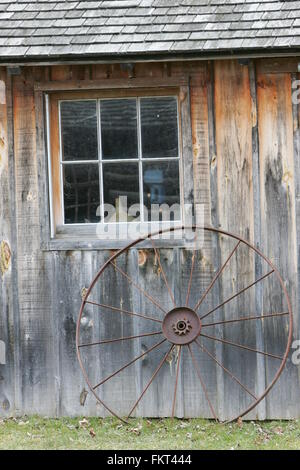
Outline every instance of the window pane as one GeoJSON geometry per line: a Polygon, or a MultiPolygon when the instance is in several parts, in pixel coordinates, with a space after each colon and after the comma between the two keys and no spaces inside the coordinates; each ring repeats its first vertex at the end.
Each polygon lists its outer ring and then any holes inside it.
{"type": "Polygon", "coordinates": [[[178,157],[178,135],[177,112],[177,100],[173,97],[166,97],[164,98],[145,98],[141,99],[141,124],[142,146],[142,154],[144,158],[169,157],[178,157]]]}
{"type": "Polygon", "coordinates": [[[101,118],[102,153],[104,159],[136,158],[138,154],[137,125],[137,118],[136,99],[112,99],[110,100],[101,100],[100,108],[101,118]]]}
{"type": "MultiPolygon", "coordinates": [[[[113,221],[120,221],[120,206],[123,213],[124,213],[124,204],[120,198],[122,196],[127,196],[127,205],[128,209],[132,205],[140,202],[139,193],[139,172],[137,163],[125,163],[121,164],[109,163],[104,163],[103,168],[104,196],[104,203],[113,205],[116,211],[117,220],[110,220],[113,221]]],[[[121,221],[126,221],[122,217],[121,221]]]]}
{"type": "Polygon", "coordinates": [[[98,159],[97,128],[96,101],[66,101],[61,103],[61,121],[62,143],[62,158],[64,161],[77,160],[91,160],[98,159]]]}
{"type": "Polygon", "coordinates": [[[154,220],[171,220],[175,219],[177,220],[181,218],[180,211],[179,168],[179,161],[168,161],[170,162],[149,163],[143,162],[143,169],[144,195],[144,204],[148,210],[148,220],[151,220],[151,204],[166,204],[171,207],[174,204],[178,204],[176,215],[172,212],[168,218],[162,216],[161,211],[159,217],[154,218],[154,220]]]}
{"type": "Polygon", "coordinates": [[[64,199],[65,221],[66,224],[80,223],[95,223],[100,221],[100,211],[99,207],[100,203],[99,180],[99,173],[98,164],[82,165],[67,164],[69,165],[64,165],[64,174],[63,178],[64,182],[64,199]]]}

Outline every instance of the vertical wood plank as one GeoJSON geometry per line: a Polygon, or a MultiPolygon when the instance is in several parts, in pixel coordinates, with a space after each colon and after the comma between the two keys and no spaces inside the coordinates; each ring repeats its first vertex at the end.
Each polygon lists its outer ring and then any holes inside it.
{"type": "MultiPolygon", "coordinates": [[[[174,374],[176,358],[176,351],[173,351],[148,390],[147,395],[144,400],[139,415],[147,413],[150,416],[157,417],[170,416],[172,405],[172,395],[174,388],[174,374]]],[[[139,265],[136,279],[143,289],[157,300],[161,307],[168,311],[174,307],[164,283],[157,257],[154,250],[147,250],[145,262],[139,265]]],[[[146,386],[155,370],[170,346],[166,341],[163,345],[147,355],[141,365],[141,380],[142,388],[146,386]]],[[[159,250],[160,260],[174,296],[175,293],[175,278],[176,254],[175,250],[169,249],[159,250]]],[[[151,317],[163,320],[165,314],[155,306],[144,296],[140,294],[140,303],[141,311],[149,313],[151,317]]],[[[143,339],[142,344],[143,350],[150,348],[154,343],[159,341],[160,337],[153,339],[152,337],[143,339]]],[[[147,329],[154,327],[148,324],[147,329]]]]}
{"type": "Polygon", "coordinates": [[[50,239],[50,212],[49,208],[50,202],[49,184],[48,165],[47,159],[48,155],[48,150],[46,146],[46,141],[47,129],[45,129],[46,119],[45,121],[44,97],[43,93],[39,93],[35,92],[35,112],[37,125],[36,126],[36,153],[38,173],[38,190],[39,206],[40,228],[40,244],[41,248],[48,248],[48,243],[50,239]]]}
{"type": "Polygon", "coordinates": [[[179,100],[181,123],[182,159],[181,165],[182,171],[181,185],[184,189],[184,221],[187,226],[193,225],[194,190],[193,165],[192,131],[191,124],[190,92],[190,86],[183,86],[180,90],[179,100]]]}
{"type": "MultiPolygon", "coordinates": [[[[211,224],[211,208],[216,195],[211,189],[210,172],[210,142],[214,139],[209,125],[213,122],[213,110],[210,99],[212,82],[208,63],[203,62],[199,63],[180,64],[180,67],[172,64],[172,70],[177,69],[178,75],[189,72],[190,80],[191,114],[193,153],[194,198],[195,210],[195,221],[199,226],[211,224]]],[[[183,379],[184,387],[184,416],[195,416],[212,417],[209,407],[196,372],[193,366],[188,350],[183,357],[184,371],[183,379]]],[[[208,234],[203,237],[202,244],[196,252],[196,265],[194,269],[192,287],[190,299],[190,307],[194,306],[211,281],[213,268],[212,264],[213,254],[212,237],[208,234]]],[[[217,385],[215,364],[196,347],[192,347],[195,356],[204,382],[207,388],[208,395],[215,409],[217,410],[217,385]]],[[[193,250],[184,250],[182,254],[181,269],[181,290],[186,292],[189,280],[193,250]]],[[[203,310],[208,309],[212,304],[213,298],[209,295],[202,306],[203,310]]],[[[202,238],[202,231],[197,235],[202,238]]]]}
{"type": "MultiPolygon", "coordinates": [[[[297,252],[298,256],[297,257],[297,302],[294,309],[294,321],[295,337],[300,339],[300,321],[299,317],[300,313],[300,294],[299,296],[300,288],[300,275],[299,277],[300,270],[300,102],[296,102],[295,97],[293,102],[292,100],[293,120],[293,133],[294,137],[293,141],[294,151],[294,160],[295,182],[295,199],[296,221],[297,252]]],[[[300,83],[300,74],[291,74],[291,80],[292,84],[297,81],[300,83]]],[[[292,88],[292,96],[293,94],[296,88],[292,88]]],[[[300,370],[299,372],[299,382],[300,380],[300,370]]],[[[299,91],[299,85],[298,88],[299,91]]]]}
{"type": "MultiPolygon", "coordinates": [[[[254,62],[250,62],[249,67],[249,72],[250,88],[252,107],[252,154],[253,178],[254,232],[254,242],[256,247],[261,249],[261,222],[260,199],[260,176],[259,153],[258,119],[256,79],[256,72],[254,62]]],[[[257,395],[260,396],[266,388],[266,384],[265,377],[266,373],[265,368],[265,361],[263,355],[257,356],[257,395]]],[[[255,313],[263,313],[263,287],[262,283],[258,283],[255,287],[255,313]]],[[[256,345],[258,350],[264,350],[263,327],[262,323],[259,319],[256,323],[256,345]]],[[[259,279],[263,274],[263,269],[261,257],[255,257],[255,279],[259,279]]],[[[265,419],[266,415],[266,403],[264,399],[257,407],[257,415],[259,419],[265,419]]]]}
{"type": "Polygon", "coordinates": [[[20,321],[20,336],[19,340],[20,352],[20,391],[22,399],[22,412],[50,414],[55,413],[55,382],[53,378],[55,374],[55,345],[53,341],[53,312],[51,304],[50,288],[52,280],[48,264],[48,259],[40,250],[40,228],[38,198],[36,147],[35,116],[33,85],[33,75],[31,69],[26,69],[26,75],[14,76],[13,91],[15,176],[17,237],[18,255],[18,286],[20,321]]]}
{"type": "Polygon", "coordinates": [[[193,144],[193,168],[194,190],[195,222],[198,225],[210,225],[211,221],[210,177],[209,168],[209,125],[208,110],[209,88],[210,84],[209,79],[209,73],[207,64],[196,65],[190,70],[190,89],[192,140],[193,144]]]}
{"type": "Polygon", "coordinates": [[[50,68],[50,72],[51,80],[56,81],[62,80],[60,81],[72,79],[72,71],[71,66],[67,65],[64,66],[60,65],[56,65],[58,66],[53,66],[50,68]]]}
{"type": "MultiPolygon", "coordinates": [[[[263,250],[279,269],[291,298],[294,312],[297,312],[296,293],[297,256],[296,239],[295,176],[293,138],[293,120],[291,94],[291,76],[286,72],[276,74],[259,74],[257,78],[260,161],[260,175],[262,226],[262,242],[263,250]]],[[[297,371],[295,366],[289,363],[282,375],[274,388],[267,397],[267,417],[290,417],[297,413],[296,380],[297,371]]],[[[269,310],[273,309],[286,308],[285,299],[277,292],[278,284],[273,277],[267,284],[264,290],[264,308],[269,310]]],[[[265,327],[265,340],[276,337],[276,342],[273,341],[273,351],[282,353],[285,348],[287,329],[286,325],[279,329],[275,321],[270,320],[265,327]]],[[[266,360],[267,381],[270,381],[278,366],[271,360],[266,360]]]]}

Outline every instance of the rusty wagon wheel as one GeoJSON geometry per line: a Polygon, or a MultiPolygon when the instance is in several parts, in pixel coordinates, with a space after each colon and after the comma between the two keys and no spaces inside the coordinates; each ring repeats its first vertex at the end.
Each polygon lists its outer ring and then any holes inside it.
{"type": "Polygon", "coordinates": [[[89,287],[83,299],[77,324],[76,345],[79,362],[89,389],[106,411],[124,421],[133,416],[169,416],[187,417],[200,416],[221,421],[231,421],[248,414],[253,419],[253,410],[266,396],[278,379],[286,363],[292,340],[292,310],[285,284],[274,264],[257,248],[238,236],[210,227],[175,227],[147,235],[132,242],[126,247],[116,252],[104,263],[89,287]],[[162,237],[172,240],[172,249],[163,247],[162,237]],[[147,393],[151,395],[148,400],[142,400],[147,393]],[[138,411],[144,402],[145,410],[138,411]]]}

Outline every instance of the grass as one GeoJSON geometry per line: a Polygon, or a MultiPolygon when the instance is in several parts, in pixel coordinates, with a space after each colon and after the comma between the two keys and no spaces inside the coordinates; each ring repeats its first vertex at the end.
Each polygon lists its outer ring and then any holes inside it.
{"type": "Polygon", "coordinates": [[[108,418],[49,419],[37,417],[25,417],[0,420],[0,450],[23,449],[82,449],[135,450],[148,449],[152,450],[229,449],[233,450],[242,449],[300,449],[300,420],[286,421],[254,422],[247,422],[223,425],[206,420],[196,419],[185,420],[159,419],[133,419],[130,427],[114,419],[108,418]]]}

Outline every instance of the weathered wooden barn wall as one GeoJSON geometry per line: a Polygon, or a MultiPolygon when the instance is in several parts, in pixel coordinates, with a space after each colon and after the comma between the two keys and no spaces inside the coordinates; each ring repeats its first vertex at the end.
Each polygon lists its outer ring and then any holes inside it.
{"type": "Polygon", "coordinates": [[[12,239],[13,241],[11,218],[14,203],[11,196],[12,173],[8,163],[10,151],[8,141],[7,118],[7,110],[9,106],[7,102],[6,89],[6,75],[4,70],[1,70],[0,75],[0,189],[1,193],[0,202],[0,309],[1,313],[0,318],[0,338],[1,344],[0,371],[0,397],[1,409],[4,413],[9,412],[10,407],[15,408],[15,357],[14,348],[15,344],[14,317],[14,310],[13,305],[14,299],[14,295],[12,287],[14,278],[12,267],[11,257],[17,255],[13,252],[12,239]]]}
{"type": "MultiPolygon", "coordinates": [[[[34,83],[46,81],[88,80],[127,77],[127,73],[118,65],[71,66],[23,67],[21,75],[8,76],[4,68],[0,68],[0,83],[5,82],[5,99],[0,100],[0,232],[1,254],[0,291],[0,339],[6,343],[6,364],[0,364],[0,414],[86,415],[105,414],[87,389],[76,359],[75,342],[75,328],[83,289],[89,285],[94,275],[111,253],[106,250],[49,251],[40,248],[40,208],[43,203],[40,192],[39,178],[45,179],[45,153],[37,148],[37,133],[43,134],[43,128],[37,117],[42,111],[35,109],[34,83]]],[[[241,65],[235,60],[211,62],[190,62],[135,64],[135,77],[175,77],[186,73],[190,75],[190,98],[194,168],[194,195],[196,203],[204,204],[205,222],[243,236],[258,246],[280,269],[292,300],[295,320],[294,338],[299,338],[299,258],[300,214],[299,197],[300,185],[299,138],[300,106],[292,103],[292,81],[298,77],[289,62],[282,60],[278,66],[270,61],[259,61],[241,65]]],[[[146,384],[167,348],[151,353],[104,387],[101,397],[121,413],[125,413],[146,384]]],[[[259,395],[274,372],[274,362],[261,356],[257,358],[219,343],[212,349],[208,339],[206,346],[245,384],[259,395]]],[[[223,418],[231,417],[241,407],[250,403],[237,384],[210,359],[195,350],[213,404],[223,418]]],[[[299,390],[299,370],[289,359],[287,366],[280,380],[267,398],[250,416],[264,418],[295,417],[300,415],[299,390]]],[[[204,304],[204,310],[219,295],[224,298],[254,281],[266,271],[257,258],[243,251],[233,261],[213,293],[204,304]]],[[[135,248],[119,262],[145,289],[149,289],[167,306],[172,307],[158,270],[157,261],[152,250],[147,250],[145,259],[135,248]]],[[[174,388],[176,357],[171,356],[137,410],[138,415],[163,416],[170,413],[170,399],[174,388]]],[[[188,364],[187,354],[180,372],[176,415],[181,416],[213,416],[200,389],[197,376],[188,364]]],[[[98,339],[99,327],[107,336],[116,337],[139,333],[139,328],[150,328],[142,318],[139,322],[119,315],[104,313],[99,316],[95,307],[89,306],[83,339],[89,340],[98,339]]],[[[213,329],[215,335],[263,349],[265,335],[279,338],[272,352],[283,352],[286,323],[277,332],[275,321],[270,319],[268,324],[237,325],[230,330],[213,329]]],[[[116,346],[101,355],[96,351],[90,369],[95,383],[153,344],[155,340],[148,338],[116,346]]],[[[123,307],[129,310],[149,312],[154,307],[112,269],[111,276],[99,289],[99,298],[115,306],[121,298],[123,307]]],[[[161,250],[162,261],[178,302],[183,301],[191,263],[191,254],[188,250],[170,249],[161,250]]],[[[198,283],[191,293],[191,299],[196,301],[211,279],[213,271],[227,256],[231,248],[221,239],[222,255],[215,257],[214,243],[208,238],[205,243],[200,265],[194,276],[198,283]]],[[[282,297],[269,294],[279,287],[270,281],[248,292],[242,303],[250,308],[246,313],[282,311],[282,297]]],[[[233,318],[240,307],[238,301],[214,314],[214,319],[233,318]]]]}

